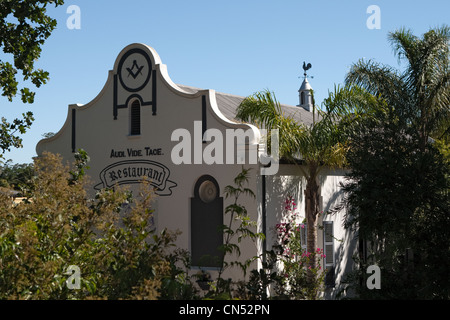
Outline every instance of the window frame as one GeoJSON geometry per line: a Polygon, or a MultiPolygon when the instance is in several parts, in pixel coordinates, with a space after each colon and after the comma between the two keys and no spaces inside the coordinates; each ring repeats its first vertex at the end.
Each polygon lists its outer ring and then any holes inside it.
{"type": "Polygon", "coordinates": [[[334,225],[333,221],[323,221],[323,245],[325,258],[324,256],[323,264],[325,269],[330,269],[334,267],[335,266],[334,245],[334,225]],[[331,233],[327,235],[327,225],[330,226],[331,224],[331,233]],[[331,254],[332,262],[327,263],[327,259],[331,254]],[[330,250],[327,249],[327,246],[331,246],[330,250]]]}
{"type": "Polygon", "coordinates": [[[305,93],[306,92],[302,91],[300,93],[300,103],[301,105],[305,105],[306,104],[305,101],[305,93]]]}
{"type": "Polygon", "coordinates": [[[138,99],[134,99],[130,102],[129,121],[129,135],[132,136],[140,136],[141,134],[141,103],[138,99]],[[137,117],[139,119],[134,119],[137,117]]]}

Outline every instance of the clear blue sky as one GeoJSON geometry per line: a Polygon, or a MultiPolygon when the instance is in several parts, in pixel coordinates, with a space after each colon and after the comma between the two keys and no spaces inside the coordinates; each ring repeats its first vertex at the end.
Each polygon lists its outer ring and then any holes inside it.
{"type": "Polygon", "coordinates": [[[38,66],[50,72],[51,81],[37,90],[35,104],[23,105],[18,97],[12,104],[1,96],[0,101],[0,115],[10,120],[29,110],[34,113],[35,121],[31,129],[23,137],[24,147],[5,154],[6,159],[12,159],[14,163],[30,163],[35,155],[35,147],[44,132],[58,132],[66,120],[68,105],[74,103],[87,104],[100,92],[119,52],[127,45],[136,42],[144,43],[154,48],[167,66],[170,77],[176,83],[245,96],[264,89],[272,90],[282,104],[298,105],[298,89],[302,81],[302,62],[306,61],[312,64],[310,83],[315,91],[317,104],[321,103],[335,85],[342,84],[349,67],[361,58],[371,59],[401,68],[387,40],[388,33],[402,27],[410,28],[419,37],[430,28],[450,23],[450,0],[419,1],[415,0],[313,0],[237,0],[218,1],[214,0],[166,0],[162,1],[146,0],[109,1],[105,0],[66,1],[64,6],[49,10],[50,15],[57,19],[59,25],[45,44],[38,66]],[[66,11],[69,5],[77,5],[81,12],[81,29],[70,30],[65,24],[70,15],[66,11]],[[378,5],[381,11],[381,29],[368,29],[365,22],[372,14],[365,12],[370,5],[378,5]]]}

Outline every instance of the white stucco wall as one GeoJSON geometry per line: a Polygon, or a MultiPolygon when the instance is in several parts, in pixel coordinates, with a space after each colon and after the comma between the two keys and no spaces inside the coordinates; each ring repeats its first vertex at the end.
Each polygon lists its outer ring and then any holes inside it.
{"type": "MultiPolygon", "coordinates": [[[[334,243],[335,287],[326,289],[324,293],[324,298],[329,299],[335,299],[337,294],[346,286],[342,283],[347,272],[352,270],[353,266],[352,256],[357,252],[357,241],[354,237],[354,234],[345,229],[343,224],[345,217],[345,211],[341,211],[334,214],[325,214],[331,209],[338,205],[342,199],[343,194],[340,188],[340,183],[344,181],[345,171],[340,169],[323,169],[319,176],[321,199],[321,209],[324,213],[319,216],[316,228],[317,232],[317,247],[323,249],[324,245],[323,231],[322,227],[324,221],[333,221],[334,230],[334,243]]],[[[299,216],[297,222],[301,223],[305,217],[305,209],[304,192],[306,185],[306,181],[298,167],[295,165],[281,165],[277,176],[266,176],[267,194],[266,198],[267,222],[267,248],[269,251],[276,242],[275,227],[277,223],[284,222],[285,217],[284,215],[285,199],[289,194],[293,196],[296,203],[299,216]]]]}
{"type": "MultiPolygon", "coordinates": [[[[132,44],[121,51],[103,89],[92,101],[84,105],[73,104],[69,106],[67,120],[59,132],[51,138],[40,141],[36,147],[38,156],[45,151],[61,154],[65,161],[73,161],[73,141],[75,141],[75,149],[83,148],[90,157],[88,174],[92,182],[88,191],[93,195],[96,187],[112,186],[111,174],[119,175],[138,162],[160,164],[166,167],[166,188],[157,194],[154,203],[156,227],[159,232],[163,228],[182,231],[175,245],[180,248],[191,250],[190,211],[190,200],[194,195],[194,184],[203,175],[211,175],[217,180],[222,198],[225,186],[233,184],[233,180],[242,169],[242,165],[236,159],[233,164],[207,164],[200,157],[200,164],[196,164],[196,159],[212,142],[202,143],[202,132],[197,130],[193,123],[202,121],[206,114],[207,129],[218,129],[226,140],[226,129],[237,129],[248,130],[251,136],[247,143],[236,148],[257,152],[257,145],[259,141],[259,131],[251,125],[232,123],[219,112],[213,90],[204,90],[193,93],[186,93],[170,80],[166,67],[152,48],[141,44],[132,44]],[[151,59],[152,68],[156,72],[145,87],[135,92],[129,92],[121,86],[119,81],[115,82],[122,57],[136,49],[143,50],[151,59]],[[137,136],[130,136],[130,107],[118,108],[116,120],[113,115],[114,102],[131,105],[133,95],[138,95],[144,102],[157,100],[157,110],[154,116],[152,105],[141,105],[141,134],[137,136]],[[172,151],[181,141],[172,141],[172,135],[176,129],[186,129],[191,135],[191,163],[175,164],[172,157],[172,151]],[[147,150],[160,149],[160,154],[148,155],[147,150]],[[72,121],[73,110],[75,110],[75,128],[72,121]],[[153,81],[156,81],[156,92],[154,92],[153,81]]],[[[257,220],[257,200],[242,196],[240,201],[248,210],[253,220],[257,220]]],[[[256,246],[247,240],[240,244],[243,259],[256,255],[256,246]]],[[[257,187],[256,178],[258,165],[247,162],[245,168],[253,167],[249,188],[256,191],[257,187]]],[[[236,277],[240,274],[236,269],[223,276],[236,277]]],[[[139,66],[145,65],[145,60],[135,55],[139,66]]],[[[232,203],[233,199],[224,199],[224,208],[232,203]]],[[[137,190],[137,184],[129,184],[130,190],[137,190]]],[[[224,223],[229,223],[228,215],[224,215],[224,223]]],[[[131,62],[125,61],[124,66],[132,67],[131,62]]],[[[223,149],[224,163],[226,153],[223,149]]],[[[115,182],[122,181],[119,176],[115,182]]],[[[224,139],[223,144],[225,149],[226,143],[224,139]]]]}
{"type": "MultiPolygon", "coordinates": [[[[191,250],[191,224],[190,200],[194,195],[195,182],[203,175],[210,175],[216,179],[222,196],[226,185],[233,185],[233,180],[242,168],[242,164],[207,164],[203,162],[194,165],[196,157],[214,142],[203,143],[194,123],[205,121],[208,129],[217,129],[226,138],[226,129],[237,129],[248,130],[252,135],[247,142],[236,147],[246,152],[246,160],[244,167],[252,169],[249,187],[256,193],[256,199],[243,196],[239,202],[247,208],[250,218],[258,223],[258,231],[262,232],[263,210],[263,199],[266,200],[267,243],[266,248],[270,249],[275,239],[273,229],[277,223],[282,222],[284,202],[287,195],[292,194],[296,199],[301,221],[304,217],[304,198],[305,180],[298,169],[291,165],[280,165],[278,173],[273,176],[266,176],[266,194],[262,194],[262,178],[258,163],[249,164],[249,151],[257,152],[260,132],[253,126],[231,122],[220,113],[213,90],[202,90],[192,93],[185,92],[171,81],[166,68],[153,48],[140,44],[131,44],[120,52],[101,92],[90,102],[84,105],[73,104],[69,106],[67,119],[59,132],[51,138],[40,141],[36,148],[38,156],[45,151],[61,154],[66,161],[73,161],[73,147],[85,149],[91,158],[88,174],[92,181],[89,191],[93,195],[96,187],[102,187],[111,183],[113,175],[119,175],[130,166],[136,165],[161,167],[166,179],[154,202],[156,227],[159,231],[165,228],[182,231],[176,243],[179,248],[191,250]],[[181,142],[172,140],[172,135],[176,129],[186,129],[192,138],[191,163],[174,164],[172,150],[181,142]],[[141,105],[141,135],[130,137],[130,104],[134,98],[147,102],[157,102],[155,116],[153,105],[141,105]],[[153,72],[147,84],[137,91],[131,91],[123,87],[118,79],[120,70],[124,84],[139,87],[139,71],[145,76],[147,71],[153,72]],[[134,60],[141,67],[146,65],[146,59],[136,53],[136,49],[146,53],[151,61],[151,70],[137,69],[128,75],[124,74],[134,60]],[[161,150],[156,154],[148,154],[147,150],[161,150]],[[122,105],[115,115],[114,105],[122,105]],[[71,120],[75,111],[75,123],[71,120]]],[[[342,226],[343,213],[332,216],[320,217],[319,225],[323,219],[334,221],[335,242],[336,284],[339,284],[345,271],[351,268],[351,256],[354,244],[342,226]]],[[[343,178],[343,171],[326,170],[320,178],[324,211],[338,202],[340,198],[339,183],[343,178]]],[[[261,243],[257,246],[250,240],[245,240],[240,244],[242,261],[260,254],[262,250],[261,243]]],[[[236,280],[242,278],[239,269],[231,269],[223,277],[231,277],[236,280]]],[[[326,292],[326,297],[334,297],[339,287],[326,292]]],[[[224,208],[232,203],[234,199],[224,199],[224,208]]],[[[322,236],[318,236],[318,248],[322,245],[322,236]]],[[[130,184],[129,188],[136,190],[137,184],[130,184]]],[[[228,223],[229,217],[224,214],[224,223],[228,223]]],[[[224,163],[228,150],[223,150],[224,163]]],[[[125,181],[120,176],[114,182],[125,181]]]]}

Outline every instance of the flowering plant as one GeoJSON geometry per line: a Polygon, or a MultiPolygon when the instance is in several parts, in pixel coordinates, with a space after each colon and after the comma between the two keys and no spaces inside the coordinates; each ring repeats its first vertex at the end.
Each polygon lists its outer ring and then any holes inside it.
{"type": "Polygon", "coordinates": [[[286,198],[284,207],[286,222],[280,223],[276,225],[275,230],[277,238],[277,244],[274,248],[282,265],[280,281],[277,290],[280,295],[286,296],[295,299],[317,299],[323,283],[324,273],[320,265],[320,260],[325,257],[323,249],[318,248],[313,252],[306,252],[306,226],[302,223],[298,223],[299,213],[295,210],[297,209],[295,201],[291,194],[286,198]],[[316,268],[308,267],[310,259],[316,259],[316,268]]]}

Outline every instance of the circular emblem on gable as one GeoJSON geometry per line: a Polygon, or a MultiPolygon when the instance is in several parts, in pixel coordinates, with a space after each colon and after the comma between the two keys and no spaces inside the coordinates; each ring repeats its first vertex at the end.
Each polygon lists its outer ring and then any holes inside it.
{"type": "Polygon", "coordinates": [[[217,197],[218,193],[216,186],[212,181],[207,180],[202,183],[201,184],[199,188],[199,196],[202,201],[206,203],[210,203],[211,202],[217,197]]]}
{"type": "Polygon", "coordinates": [[[118,68],[118,72],[119,80],[122,86],[128,91],[132,92],[136,92],[142,90],[146,86],[150,79],[151,75],[152,68],[152,64],[150,58],[146,52],[141,49],[135,48],[125,53],[122,57],[119,63],[118,68]]]}

